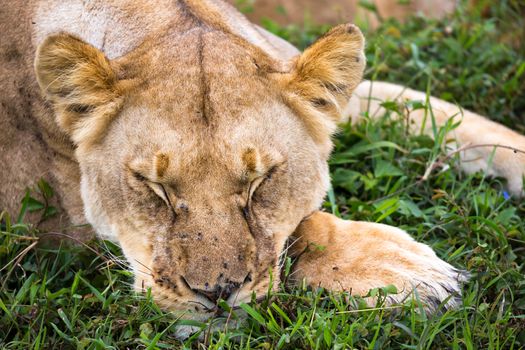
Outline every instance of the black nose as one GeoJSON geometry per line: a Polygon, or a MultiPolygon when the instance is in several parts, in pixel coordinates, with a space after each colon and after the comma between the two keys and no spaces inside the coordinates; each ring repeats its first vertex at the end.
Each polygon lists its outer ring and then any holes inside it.
{"type": "Polygon", "coordinates": [[[235,283],[231,282],[233,283],[229,283],[222,285],[217,285],[212,288],[202,289],[197,289],[191,288],[196,293],[204,296],[214,303],[217,303],[220,299],[227,300],[234,292],[238,290],[239,286],[239,283],[235,283]]]}

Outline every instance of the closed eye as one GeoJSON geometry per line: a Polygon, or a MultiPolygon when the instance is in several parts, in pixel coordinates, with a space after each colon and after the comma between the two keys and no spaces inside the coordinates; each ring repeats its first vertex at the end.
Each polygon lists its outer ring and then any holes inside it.
{"type": "Polygon", "coordinates": [[[250,183],[249,191],[248,204],[249,205],[255,192],[266,182],[272,178],[273,174],[277,171],[278,167],[279,166],[275,166],[271,168],[270,169],[266,174],[262,176],[257,178],[250,183]]]}
{"type": "Polygon", "coordinates": [[[169,196],[164,185],[155,182],[147,181],[147,184],[155,193],[159,197],[169,206],[172,207],[172,204],[169,196]]]}
{"type": "Polygon", "coordinates": [[[245,206],[242,208],[242,212],[245,219],[250,223],[251,218],[252,208],[252,204],[253,198],[257,191],[262,188],[264,184],[270,180],[277,170],[278,170],[279,166],[278,165],[273,167],[263,176],[258,177],[250,183],[248,194],[248,199],[245,206]]]}
{"type": "Polygon", "coordinates": [[[171,208],[174,209],[173,204],[167,191],[165,186],[163,184],[149,180],[141,174],[137,172],[133,172],[134,177],[139,181],[145,184],[161,199],[171,208]]]}

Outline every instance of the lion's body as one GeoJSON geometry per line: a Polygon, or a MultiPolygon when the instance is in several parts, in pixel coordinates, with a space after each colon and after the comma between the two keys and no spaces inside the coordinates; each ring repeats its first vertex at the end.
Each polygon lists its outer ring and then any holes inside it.
{"type": "MultiPolygon", "coordinates": [[[[328,243],[328,253],[323,257],[306,253],[300,258],[298,276],[331,288],[354,289],[362,294],[371,285],[395,283],[404,288],[423,280],[428,300],[444,300],[447,293],[458,292],[460,275],[423,245],[416,243],[400,230],[366,223],[346,223],[325,214],[308,216],[319,208],[329,184],[327,161],[331,148],[331,136],[346,110],[354,117],[367,108],[368,92],[379,99],[403,97],[420,100],[423,95],[396,85],[364,82],[359,86],[364,68],[364,38],[354,25],[337,26],[300,55],[294,47],[250,23],[230,6],[218,0],[141,1],[31,1],[2,7],[0,77],[2,82],[0,124],[4,136],[0,144],[0,206],[14,213],[26,187],[43,176],[56,189],[62,223],[91,224],[100,235],[120,243],[136,276],[136,287],[148,286],[163,305],[173,310],[193,308],[201,314],[214,308],[214,302],[221,297],[234,304],[249,300],[252,291],[262,295],[269,286],[268,268],[279,271],[279,258],[286,240],[293,234],[305,241],[328,243]],[[317,261],[339,265],[347,274],[320,272],[317,261]],[[359,233],[376,232],[359,244],[359,233]],[[407,252],[420,249],[420,258],[407,252]],[[336,233],[341,239],[324,241],[336,233]],[[361,256],[375,257],[362,264],[361,256]],[[351,276],[357,265],[361,273],[351,276]]],[[[476,156],[476,162],[463,165],[463,170],[485,169],[491,163],[489,172],[507,178],[512,193],[522,195],[525,156],[487,147],[461,153],[462,157],[476,156]]],[[[464,123],[455,131],[459,144],[512,142],[511,146],[525,148],[525,137],[467,111],[464,123]]],[[[457,107],[432,98],[437,122],[442,124],[457,111],[457,107]]],[[[417,127],[425,118],[422,111],[410,113],[417,127]]],[[[374,100],[372,110],[380,108],[374,100]]]]}

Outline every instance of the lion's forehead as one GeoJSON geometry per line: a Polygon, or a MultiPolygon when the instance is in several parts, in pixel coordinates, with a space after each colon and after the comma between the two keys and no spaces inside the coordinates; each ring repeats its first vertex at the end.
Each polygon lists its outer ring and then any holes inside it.
{"type": "Polygon", "coordinates": [[[204,119],[200,105],[194,106],[195,101],[181,101],[179,108],[162,108],[162,106],[138,106],[129,108],[119,117],[115,127],[119,129],[118,136],[108,140],[110,149],[118,149],[123,143],[127,144],[124,150],[133,156],[143,158],[150,162],[158,152],[169,155],[172,168],[198,168],[202,165],[206,165],[205,169],[215,168],[238,174],[243,172],[246,167],[246,152],[253,149],[261,163],[278,163],[308,148],[309,141],[302,125],[286,106],[270,101],[245,107],[239,110],[232,109],[226,105],[221,107],[221,113],[217,108],[213,110],[213,120],[204,119]]]}
{"type": "Polygon", "coordinates": [[[151,109],[163,109],[193,123],[218,124],[223,122],[225,117],[238,118],[242,116],[245,109],[254,107],[272,100],[278,102],[277,92],[274,85],[269,83],[268,76],[261,67],[261,60],[266,62],[267,58],[230,35],[220,31],[207,31],[201,28],[197,28],[186,33],[179,33],[159,39],[140,49],[128,59],[125,66],[132,66],[136,76],[143,81],[133,92],[130,101],[147,106],[151,109]]]}

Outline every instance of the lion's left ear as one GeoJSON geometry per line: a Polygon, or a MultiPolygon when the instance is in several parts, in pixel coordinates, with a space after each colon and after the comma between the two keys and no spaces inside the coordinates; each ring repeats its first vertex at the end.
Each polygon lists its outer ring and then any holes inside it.
{"type": "Polygon", "coordinates": [[[364,38],[358,27],[351,24],[338,25],[316,41],[292,62],[292,70],[288,73],[279,75],[278,80],[282,84],[285,98],[296,112],[300,114],[313,137],[320,141],[326,140],[336,129],[337,124],[343,121],[343,111],[357,85],[361,82],[366,62],[364,54],[364,38]]]}
{"type": "Polygon", "coordinates": [[[35,61],[35,71],[38,82],[47,99],[51,102],[55,111],[58,125],[65,131],[76,144],[95,141],[102,134],[112,117],[116,115],[122,101],[123,87],[118,78],[115,69],[101,51],[77,38],[68,34],[61,33],[48,37],[38,48],[35,61]]]}

